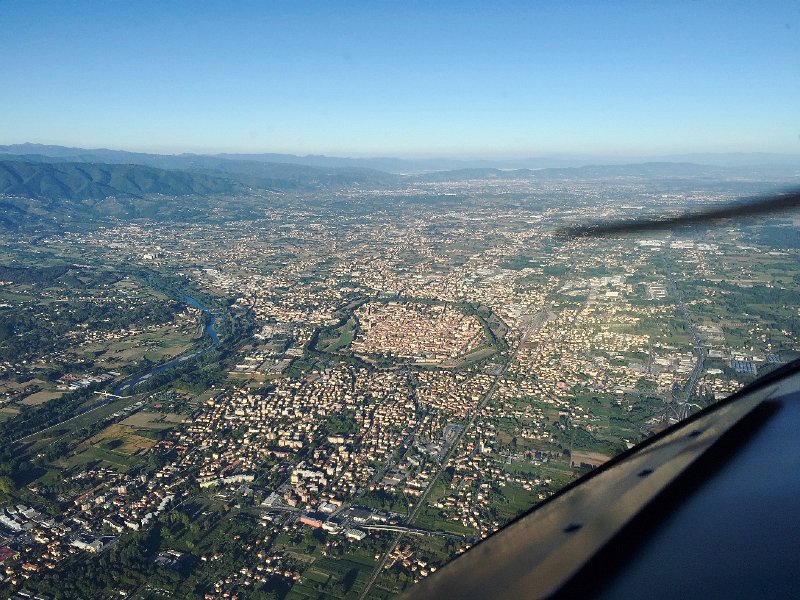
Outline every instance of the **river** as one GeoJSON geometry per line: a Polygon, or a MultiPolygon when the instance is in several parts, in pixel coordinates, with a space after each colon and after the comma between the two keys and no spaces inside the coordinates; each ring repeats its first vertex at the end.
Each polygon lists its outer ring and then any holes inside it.
{"type": "Polygon", "coordinates": [[[210,340],[213,346],[217,346],[219,342],[218,336],[214,328],[214,324],[216,320],[216,316],[206,307],[194,298],[183,293],[178,292],[178,297],[191,307],[202,311],[209,317],[204,329],[210,340]]]}
{"type": "Polygon", "coordinates": [[[177,297],[191,307],[200,310],[208,317],[204,328],[204,332],[209,338],[211,345],[202,350],[186,355],[182,355],[154,367],[144,372],[130,376],[119,383],[112,389],[112,394],[118,396],[129,390],[140,383],[164,371],[207,352],[211,349],[219,345],[219,340],[218,335],[214,327],[216,320],[216,316],[209,308],[205,306],[196,299],[179,291],[177,297]]]}

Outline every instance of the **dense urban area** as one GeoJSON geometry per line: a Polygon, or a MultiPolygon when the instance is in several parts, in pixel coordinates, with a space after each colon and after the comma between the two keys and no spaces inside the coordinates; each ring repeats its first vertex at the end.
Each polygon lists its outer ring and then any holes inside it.
{"type": "Polygon", "coordinates": [[[796,213],[631,235],[575,236],[563,228],[639,215],[662,216],[727,202],[771,189],[758,181],[616,177],[551,180],[443,177],[391,185],[344,185],[317,193],[267,190],[221,195],[202,218],[142,218],[0,233],[0,598],[391,598],[574,480],[645,438],[742,387],[770,369],[800,356],[800,242],[796,213]]]}

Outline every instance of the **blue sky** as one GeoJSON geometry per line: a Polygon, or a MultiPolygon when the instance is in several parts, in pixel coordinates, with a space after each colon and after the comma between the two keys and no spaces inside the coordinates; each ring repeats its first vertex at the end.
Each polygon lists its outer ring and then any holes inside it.
{"type": "Polygon", "coordinates": [[[535,2],[315,2],[77,1],[0,0],[0,76],[0,143],[31,142],[163,152],[262,151],[363,156],[372,155],[529,156],[550,154],[645,155],[692,152],[800,152],[800,2],[535,2]]]}

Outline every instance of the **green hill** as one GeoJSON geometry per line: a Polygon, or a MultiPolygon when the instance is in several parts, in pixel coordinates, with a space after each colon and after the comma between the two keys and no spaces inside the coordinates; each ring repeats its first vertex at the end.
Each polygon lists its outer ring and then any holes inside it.
{"type": "Polygon", "coordinates": [[[83,157],[73,157],[70,162],[59,162],[64,159],[40,155],[0,156],[0,227],[16,229],[47,225],[57,227],[112,220],[126,220],[143,218],[186,221],[205,217],[223,208],[228,213],[252,210],[252,191],[309,191],[355,185],[378,185],[397,180],[395,176],[367,169],[350,168],[330,169],[300,165],[238,161],[191,155],[165,157],[173,166],[166,168],[137,164],[110,164],[84,161],[83,157]],[[235,194],[239,201],[231,203],[227,197],[235,194]]]}
{"type": "Polygon", "coordinates": [[[0,194],[50,200],[76,200],[101,199],[110,197],[125,198],[139,198],[157,194],[170,196],[201,195],[216,193],[230,193],[242,187],[239,183],[229,179],[194,173],[164,170],[140,165],[77,163],[54,163],[0,160],[0,194]]]}

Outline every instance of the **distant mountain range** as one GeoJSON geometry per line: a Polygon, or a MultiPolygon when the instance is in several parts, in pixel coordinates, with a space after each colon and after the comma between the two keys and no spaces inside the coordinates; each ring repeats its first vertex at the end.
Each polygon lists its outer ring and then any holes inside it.
{"type": "Polygon", "coordinates": [[[336,167],[295,164],[290,162],[271,162],[191,154],[169,155],[138,153],[104,149],[92,150],[30,144],[9,145],[0,147],[0,159],[34,162],[57,162],[123,164],[135,164],[161,169],[187,171],[219,176],[232,176],[253,187],[273,187],[282,188],[311,187],[358,183],[374,185],[394,179],[389,173],[361,167],[336,167]]]}
{"type": "Polygon", "coordinates": [[[224,165],[223,161],[300,165],[328,169],[362,169],[398,174],[417,174],[425,172],[472,169],[491,169],[508,170],[580,167],[586,166],[655,163],[690,163],[722,167],[791,167],[800,168],[800,154],[750,153],[717,153],[615,157],[591,156],[554,156],[496,159],[423,158],[409,159],[386,157],[364,158],[334,157],[322,155],[311,155],[301,156],[290,154],[268,153],[208,154],[204,155],[192,154],[162,155],[103,149],[89,149],[25,143],[0,146],[0,154],[27,155],[37,155],[83,162],[131,163],[169,169],[184,169],[199,164],[206,168],[218,168],[210,165],[224,165]],[[220,159],[215,164],[211,159],[220,159]]]}
{"type": "MultiPolygon", "coordinates": [[[[348,187],[377,188],[450,181],[529,179],[533,181],[630,179],[693,180],[751,180],[796,186],[800,180],[800,157],[779,157],[765,166],[702,165],[689,162],[655,162],[509,169],[486,166],[463,166],[455,169],[399,174],[361,166],[382,160],[393,161],[396,168],[412,165],[401,159],[350,159],[320,156],[299,157],[279,154],[247,155],[161,155],[102,149],[92,150],[30,144],[0,146],[0,225],[15,227],[47,222],[68,222],[75,219],[91,221],[110,218],[187,218],[207,213],[216,196],[245,195],[252,191],[307,192],[348,187]],[[187,199],[178,203],[179,196],[187,199]]],[[[231,203],[226,203],[226,210],[237,210],[231,203]]],[[[766,159],[766,155],[750,156],[754,159],[766,159]]],[[[452,164],[446,159],[441,159],[440,164],[452,164]]]]}
{"type": "Polygon", "coordinates": [[[89,149],[27,143],[0,146],[0,154],[25,155],[37,155],[83,162],[134,163],[163,168],[186,168],[192,165],[220,165],[222,161],[295,165],[328,169],[365,169],[397,174],[411,174],[435,171],[458,170],[471,168],[508,169],[563,167],[591,164],[596,161],[578,158],[535,158],[500,160],[471,160],[443,158],[404,159],[388,157],[362,158],[336,157],[321,155],[309,155],[303,156],[275,153],[230,153],[199,155],[195,154],[160,155],[105,149],[89,149]],[[212,159],[220,159],[215,164],[212,159]]]}

